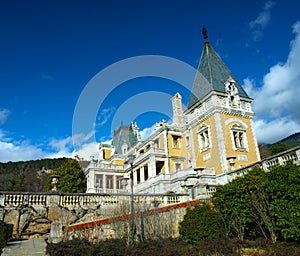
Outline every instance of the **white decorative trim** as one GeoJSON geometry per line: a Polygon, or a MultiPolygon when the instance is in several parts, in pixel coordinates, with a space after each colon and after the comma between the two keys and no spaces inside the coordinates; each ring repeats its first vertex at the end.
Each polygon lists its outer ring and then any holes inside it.
{"type": "Polygon", "coordinates": [[[209,153],[203,156],[203,161],[207,161],[211,159],[211,154],[209,153]]]}
{"type": "Polygon", "coordinates": [[[252,134],[253,140],[254,140],[256,155],[258,161],[262,160],[261,159],[259,150],[257,141],[255,132],[253,124],[253,120],[251,118],[250,123],[250,127],[252,134]]]}
{"type": "Polygon", "coordinates": [[[230,118],[225,121],[225,125],[227,125],[233,122],[235,122],[239,123],[243,126],[244,126],[245,129],[248,129],[248,127],[246,123],[241,120],[237,118],[230,118]]]}
{"type": "MultiPolygon", "coordinates": [[[[210,126],[205,124],[202,124],[198,130],[197,129],[198,143],[200,151],[201,152],[203,152],[211,148],[212,148],[212,141],[211,137],[210,126]],[[206,133],[207,131],[207,136],[206,141],[207,139],[207,145],[203,145],[203,141],[201,137],[202,134],[204,137],[204,133],[206,133]]],[[[205,138],[204,139],[205,141],[205,138]]]]}
{"type": "Polygon", "coordinates": [[[218,145],[220,157],[222,168],[223,173],[225,170],[225,173],[228,169],[226,158],[226,150],[225,146],[224,133],[222,127],[220,114],[218,113],[216,113],[214,117],[215,117],[216,131],[218,141],[218,145]]]}
{"type": "Polygon", "coordinates": [[[245,155],[238,155],[238,160],[240,161],[247,162],[248,160],[247,156],[245,155]]]}
{"type": "MultiPolygon", "coordinates": [[[[166,128],[164,131],[164,144],[166,155],[166,159],[165,164],[166,162],[165,169],[165,173],[168,174],[170,173],[170,167],[168,157],[169,157],[168,146],[168,132],[166,128]]],[[[149,176],[151,177],[150,174],[149,176]]]]}
{"type": "Polygon", "coordinates": [[[191,143],[192,155],[192,167],[195,167],[196,165],[196,157],[195,150],[194,139],[194,135],[191,128],[189,128],[190,139],[191,143]]]}

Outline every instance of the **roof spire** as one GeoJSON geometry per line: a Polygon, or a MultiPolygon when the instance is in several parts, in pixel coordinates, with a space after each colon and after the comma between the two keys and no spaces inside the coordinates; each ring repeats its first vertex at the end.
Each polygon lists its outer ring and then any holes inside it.
{"type": "Polygon", "coordinates": [[[207,29],[206,30],[205,26],[203,26],[202,31],[203,37],[206,44],[208,42],[207,29]]]}

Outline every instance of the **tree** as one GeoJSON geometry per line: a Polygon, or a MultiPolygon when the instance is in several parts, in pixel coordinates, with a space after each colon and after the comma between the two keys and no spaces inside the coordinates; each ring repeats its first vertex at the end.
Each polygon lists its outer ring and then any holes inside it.
{"type": "MultiPolygon", "coordinates": [[[[56,169],[55,170],[53,174],[60,175],[58,187],[59,192],[72,193],[84,193],[86,190],[86,179],[82,169],[79,164],[77,160],[73,159],[68,159],[62,166],[56,169]]],[[[48,176],[47,181],[45,186],[47,191],[51,190],[51,176],[48,176]]]]}
{"type": "Polygon", "coordinates": [[[245,188],[247,187],[247,182],[244,178],[240,177],[227,184],[223,186],[219,186],[213,196],[212,201],[216,209],[219,213],[226,229],[227,236],[235,236],[242,240],[244,239],[246,233],[249,234],[251,225],[253,221],[252,213],[250,208],[249,201],[246,196],[245,188]]]}
{"type": "Polygon", "coordinates": [[[225,236],[225,229],[223,228],[223,224],[221,219],[218,213],[212,206],[208,204],[198,205],[192,209],[188,209],[183,221],[180,224],[179,228],[179,232],[182,238],[187,241],[191,243],[195,243],[200,241],[206,238],[217,238],[225,236]]]}
{"type": "Polygon", "coordinates": [[[255,168],[242,177],[238,178],[223,186],[218,187],[212,199],[213,203],[220,214],[226,228],[227,234],[236,236],[242,240],[245,234],[257,239],[258,231],[267,239],[271,239],[275,243],[278,238],[288,241],[300,242],[300,167],[289,162],[286,165],[273,168],[267,173],[259,168],[255,168]]]}
{"type": "Polygon", "coordinates": [[[289,162],[284,166],[278,166],[274,168],[268,173],[266,174],[268,183],[266,189],[269,194],[271,198],[270,206],[272,213],[276,219],[276,225],[277,229],[284,240],[291,240],[296,242],[300,242],[300,167],[290,162],[289,162]]]}
{"type": "Polygon", "coordinates": [[[271,146],[270,147],[271,152],[273,155],[288,150],[288,148],[285,144],[281,143],[278,143],[274,144],[271,146]]]}

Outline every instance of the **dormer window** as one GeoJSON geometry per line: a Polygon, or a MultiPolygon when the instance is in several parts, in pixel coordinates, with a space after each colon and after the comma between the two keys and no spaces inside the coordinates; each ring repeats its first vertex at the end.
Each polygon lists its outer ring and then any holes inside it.
{"type": "Polygon", "coordinates": [[[128,151],[128,146],[125,142],[122,146],[122,151],[123,155],[126,155],[128,151]]]}
{"type": "Polygon", "coordinates": [[[227,93],[228,101],[229,106],[234,107],[239,107],[240,105],[240,99],[237,87],[235,85],[235,81],[234,79],[230,77],[224,84],[226,93],[227,93]]]}
{"type": "Polygon", "coordinates": [[[188,134],[185,138],[186,144],[187,149],[189,146],[190,148],[190,138],[188,134]]]}

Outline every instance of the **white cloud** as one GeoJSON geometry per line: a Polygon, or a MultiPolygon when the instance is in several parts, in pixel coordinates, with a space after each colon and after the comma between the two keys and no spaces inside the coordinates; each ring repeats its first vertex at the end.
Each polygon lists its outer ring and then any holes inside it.
{"type": "Polygon", "coordinates": [[[112,108],[102,109],[97,119],[98,121],[97,126],[101,126],[100,127],[106,124],[108,120],[112,115],[115,111],[116,110],[113,106],[112,108]]]}
{"type": "Polygon", "coordinates": [[[62,139],[58,140],[60,139],[52,139],[48,144],[49,146],[55,150],[60,151],[65,151],[72,146],[72,137],[69,136],[69,137],[62,139]]]}
{"type": "Polygon", "coordinates": [[[142,140],[146,140],[154,131],[154,127],[152,126],[153,127],[145,128],[144,129],[140,131],[141,139],[142,140]]]}
{"type": "Polygon", "coordinates": [[[269,2],[266,2],[262,10],[255,19],[249,22],[249,26],[252,31],[252,36],[254,41],[258,41],[262,38],[263,34],[262,30],[268,25],[271,19],[271,15],[270,11],[275,4],[275,2],[271,1],[267,1],[269,2]]]}
{"type": "Polygon", "coordinates": [[[300,92],[300,29],[295,29],[300,27],[298,22],[294,25],[294,32],[297,33],[295,38],[291,44],[291,49],[287,61],[283,64],[276,64],[275,66],[271,67],[269,73],[264,76],[263,81],[263,85],[261,89],[256,91],[254,106],[256,111],[262,115],[266,115],[272,117],[279,117],[286,113],[293,119],[300,123],[300,112],[299,114],[300,104],[299,98],[300,92]]]}
{"type": "Polygon", "coordinates": [[[43,157],[44,155],[41,149],[35,146],[31,145],[28,141],[24,141],[20,143],[16,142],[10,142],[0,141],[0,162],[17,161],[21,161],[39,159],[43,157]]]}
{"type": "Polygon", "coordinates": [[[98,157],[98,148],[99,144],[94,142],[90,142],[92,143],[87,143],[82,145],[78,150],[72,152],[72,157],[75,157],[76,155],[80,158],[83,158],[85,160],[90,160],[91,156],[93,156],[96,160],[98,157]]]}
{"type": "Polygon", "coordinates": [[[293,25],[293,32],[296,33],[295,39],[291,43],[291,47],[290,52],[285,63],[279,63],[270,68],[270,71],[263,77],[263,84],[261,88],[256,88],[255,81],[248,79],[244,79],[244,86],[250,97],[254,97],[253,108],[256,115],[255,124],[258,141],[267,143],[274,142],[293,133],[300,131],[300,103],[299,99],[300,91],[300,28],[300,23],[298,22],[293,25]]]}
{"type": "Polygon", "coordinates": [[[8,115],[9,117],[10,111],[7,109],[0,109],[0,124],[4,124],[6,122],[8,115]]]}
{"type": "Polygon", "coordinates": [[[91,156],[98,157],[98,143],[94,142],[95,141],[90,141],[94,132],[89,133],[91,134],[85,135],[79,134],[75,135],[72,137],[70,136],[66,138],[60,139],[52,139],[48,144],[51,148],[55,150],[55,152],[54,153],[50,153],[46,156],[50,158],[66,157],[70,157],[74,158],[76,156],[85,160],[89,160],[91,156]],[[76,149],[74,149],[73,144],[74,141],[76,144],[76,149]]]}
{"type": "Polygon", "coordinates": [[[73,134],[73,136],[71,137],[69,137],[70,139],[70,142],[69,139],[67,140],[66,141],[66,142],[71,143],[72,140],[73,144],[80,147],[81,145],[86,143],[91,140],[92,140],[95,133],[95,131],[92,131],[87,134],[81,134],[83,133],[77,134],[73,134]]]}
{"type": "Polygon", "coordinates": [[[257,138],[259,142],[268,143],[273,143],[285,138],[289,135],[290,135],[296,132],[300,132],[300,126],[294,120],[290,120],[287,118],[278,118],[280,119],[275,119],[268,122],[264,120],[260,119],[254,122],[254,125],[256,133],[257,138]]]}

